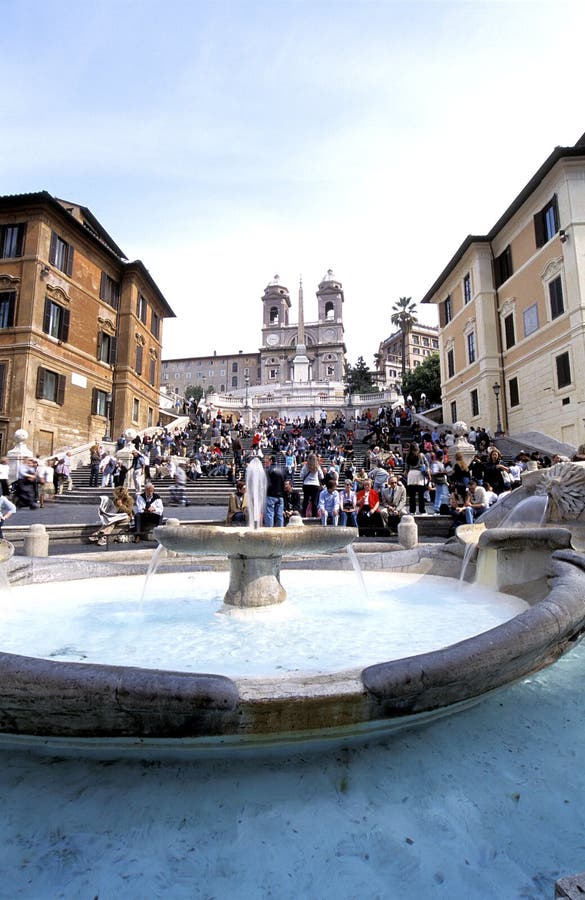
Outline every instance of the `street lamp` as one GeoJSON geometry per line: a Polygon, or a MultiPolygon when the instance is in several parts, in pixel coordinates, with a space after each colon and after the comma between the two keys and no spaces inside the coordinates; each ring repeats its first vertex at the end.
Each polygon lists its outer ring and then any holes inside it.
{"type": "Polygon", "coordinates": [[[501,389],[500,384],[496,382],[492,388],[496,399],[497,415],[496,434],[502,434],[502,425],[500,417],[500,412],[499,397],[501,389]]]}
{"type": "Polygon", "coordinates": [[[248,391],[250,382],[250,378],[249,374],[245,374],[244,378],[245,384],[245,408],[248,408],[249,405],[248,400],[248,391]]]}

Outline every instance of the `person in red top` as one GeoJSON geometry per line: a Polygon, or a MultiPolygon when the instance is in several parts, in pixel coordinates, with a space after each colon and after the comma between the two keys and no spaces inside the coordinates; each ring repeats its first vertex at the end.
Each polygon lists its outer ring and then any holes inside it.
{"type": "Polygon", "coordinates": [[[362,527],[370,529],[376,526],[376,522],[381,526],[380,518],[378,514],[379,504],[379,493],[372,488],[372,482],[369,478],[363,481],[364,488],[357,493],[357,514],[358,528],[362,527]]]}

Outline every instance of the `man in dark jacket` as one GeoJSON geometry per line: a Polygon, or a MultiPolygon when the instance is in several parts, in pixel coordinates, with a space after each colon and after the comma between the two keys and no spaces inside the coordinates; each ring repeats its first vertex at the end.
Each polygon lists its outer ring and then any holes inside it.
{"type": "Polygon", "coordinates": [[[282,527],[284,524],[284,473],[276,464],[275,456],[267,456],[265,462],[267,466],[266,472],[267,486],[267,491],[263,525],[266,527],[282,527]]]}

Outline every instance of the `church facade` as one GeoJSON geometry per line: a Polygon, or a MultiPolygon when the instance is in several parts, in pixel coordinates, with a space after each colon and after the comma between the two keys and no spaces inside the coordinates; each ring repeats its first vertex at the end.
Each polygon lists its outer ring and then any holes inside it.
{"type": "Polygon", "coordinates": [[[344,381],[346,348],[344,341],[343,310],[344,294],[341,283],[330,269],[318,286],[316,293],[318,308],[316,321],[304,321],[302,284],[299,289],[299,304],[298,321],[292,324],[289,320],[292,303],[290,293],[277,276],[267,285],[261,299],[263,306],[262,345],[260,351],[260,380],[262,385],[283,387],[293,382],[295,369],[294,362],[298,345],[304,347],[304,353],[308,359],[308,383],[321,382],[340,383],[344,381]]]}

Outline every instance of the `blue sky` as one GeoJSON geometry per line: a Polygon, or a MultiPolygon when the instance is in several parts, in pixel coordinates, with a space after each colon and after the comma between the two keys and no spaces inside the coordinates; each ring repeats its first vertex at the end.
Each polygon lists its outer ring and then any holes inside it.
{"type": "MultiPolygon", "coordinates": [[[[376,2],[372,0],[275,0],[271,2],[171,0],[165,4],[148,0],[0,0],[3,29],[3,137],[0,149],[2,194],[42,190],[87,205],[129,256],[143,260],[178,316],[165,324],[164,357],[254,349],[259,346],[262,290],[276,272],[294,295],[300,274],[304,280],[306,318],[316,314],[315,289],[329,267],[344,284],[346,340],[350,361],[362,354],[370,364],[379,340],[389,334],[391,305],[400,296],[422,297],[467,234],[487,231],[555,146],[573,144],[585,130],[582,65],[585,4],[569,2],[376,2]]],[[[434,309],[421,308],[420,321],[435,323],[434,309]]]]}

